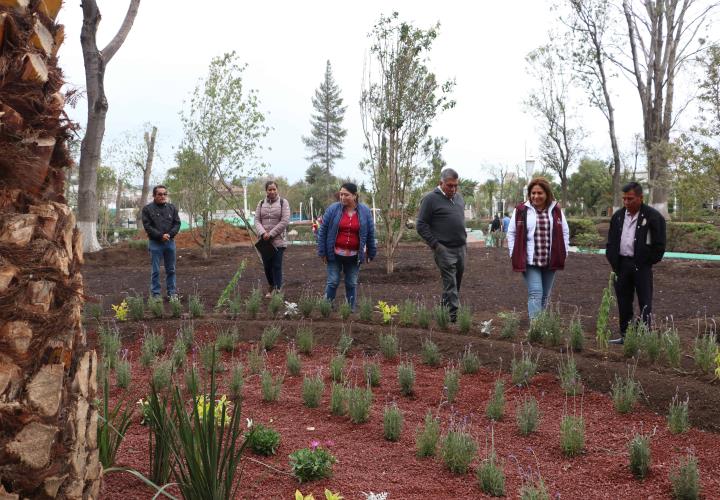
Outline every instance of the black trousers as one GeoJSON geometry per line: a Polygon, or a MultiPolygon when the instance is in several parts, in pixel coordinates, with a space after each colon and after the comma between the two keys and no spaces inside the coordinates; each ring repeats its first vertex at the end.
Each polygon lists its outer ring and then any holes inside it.
{"type": "Polygon", "coordinates": [[[652,311],[653,279],[651,265],[637,266],[633,258],[621,256],[615,284],[615,289],[618,305],[620,332],[623,337],[629,324],[633,319],[634,315],[633,300],[637,294],[641,320],[649,327],[652,311]]]}
{"type": "Polygon", "coordinates": [[[283,255],[286,248],[279,247],[272,257],[267,258],[263,255],[262,259],[266,278],[270,287],[275,290],[279,290],[282,286],[282,280],[283,276],[282,271],[283,255]]]}

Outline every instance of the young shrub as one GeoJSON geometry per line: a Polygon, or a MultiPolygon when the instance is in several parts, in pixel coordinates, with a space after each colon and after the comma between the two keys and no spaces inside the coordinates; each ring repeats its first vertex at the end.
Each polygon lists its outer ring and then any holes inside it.
{"type": "Polygon", "coordinates": [[[279,432],[269,427],[259,424],[253,424],[251,431],[246,433],[247,446],[256,454],[264,456],[270,456],[275,455],[280,444],[281,437],[279,432]]]}
{"type": "Polygon", "coordinates": [[[629,455],[629,467],[634,476],[638,479],[644,479],[650,470],[651,462],[650,437],[644,435],[636,434],[628,445],[629,455]]]}
{"type": "Polygon", "coordinates": [[[147,307],[150,312],[154,318],[163,318],[164,310],[162,298],[158,297],[149,297],[147,300],[147,307]]]}
{"type": "Polygon", "coordinates": [[[109,369],[111,370],[115,368],[122,343],[119,331],[115,328],[109,328],[100,327],[98,333],[98,340],[101,348],[102,356],[106,362],[109,369]]]}
{"type": "Polygon", "coordinates": [[[398,322],[401,326],[412,326],[416,315],[416,310],[417,310],[415,302],[410,299],[406,299],[399,307],[398,322]]]}
{"type": "Polygon", "coordinates": [[[676,393],[671,402],[669,407],[669,411],[667,419],[669,431],[673,434],[680,434],[685,432],[690,429],[689,418],[689,396],[683,401],[680,400],[678,394],[676,393]]]}
{"type": "Polygon", "coordinates": [[[529,480],[524,480],[521,488],[519,492],[519,496],[520,500],[552,500],[548,492],[543,478],[538,475],[537,478],[533,477],[529,478],[529,480]]]}
{"type": "Polygon", "coordinates": [[[202,364],[206,371],[210,372],[212,370],[217,372],[224,371],[222,364],[220,361],[220,354],[216,344],[212,342],[208,342],[200,347],[200,359],[202,364]]]}
{"type": "Polygon", "coordinates": [[[423,426],[417,429],[416,436],[416,456],[422,458],[435,456],[440,433],[440,423],[439,419],[433,416],[431,411],[428,410],[425,417],[423,426]]]}
{"type": "Polygon", "coordinates": [[[331,386],[330,403],[330,410],[333,415],[342,416],[347,413],[347,388],[341,384],[333,382],[331,386]]]}
{"type": "Polygon", "coordinates": [[[434,342],[428,338],[425,338],[422,342],[421,358],[424,364],[430,366],[435,367],[439,365],[441,361],[441,357],[438,346],[434,342]]]}
{"type": "Polygon", "coordinates": [[[233,401],[242,399],[242,392],[244,385],[244,369],[243,365],[239,362],[235,362],[232,367],[230,380],[229,385],[229,390],[230,396],[233,401]]]}
{"type": "Polygon", "coordinates": [[[346,355],[350,350],[354,339],[346,333],[345,328],[343,328],[342,332],[337,345],[337,350],[338,354],[346,355]]]}
{"type": "Polygon", "coordinates": [[[143,298],[139,295],[134,296],[127,296],[126,301],[128,308],[128,315],[131,320],[140,320],[144,319],[145,309],[145,304],[143,298]]]}
{"type": "Polygon", "coordinates": [[[661,341],[663,355],[669,366],[676,368],[680,366],[682,354],[681,342],[677,329],[673,327],[668,329],[662,334],[661,341]]]}
{"type": "Polygon", "coordinates": [[[100,417],[97,422],[97,441],[99,453],[99,458],[103,468],[111,467],[114,463],[119,448],[132,421],[134,409],[130,402],[125,402],[121,396],[115,407],[111,409],[109,405],[109,395],[110,391],[107,371],[102,374],[102,386],[103,400],[98,404],[100,413],[100,417]]]}
{"type": "Polygon", "coordinates": [[[204,306],[200,297],[197,293],[189,296],[188,301],[188,310],[190,314],[191,318],[201,318],[204,314],[204,306]]]}
{"type": "Polygon", "coordinates": [[[292,376],[298,376],[301,371],[301,361],[298,355],[297,351],[293,345],[287,349],[286,354],[286,365],[288,373],[292,376]]]}
{"type": "Polygon", "coordinates": [[[608,286],[603,290],[603,294],[601,299],[601,303],[597,314],[596,327],[596,338],[598,347],[605,352],[608,348],[611,332],[609,327],[610,321],[610,311],[615,299],[613,293],[615,277],[615,272],[609,273],[608,286]]]}
{"type": "Polygon", "coordinates": [[[462,428],[451,428],[445,436],[441,445],[441,454],[444,464],[451,472],[459,474],[464,474],[468,471],[469,467],[477,452],[477,446],[471,435],[462,428]]]}
{"type": "Polygon", "coordinates": [[[614,382],[611,387],[611,392],[613,401],[615,408],[619,413],[624,414],[631,412],[639,397],[640,393],[640,386],[631,373],[630,372],[626,378],[622,378],[616,375],[614,382]]]}
{"type": "Polygon", "coordinates": [[[583,350],[585,341],[584,334],[581,321],[579,315],[575,315],[571,320],[570,324],[568,327],[568,336],[570,344],[570,348],[575,352],[579,352],[583,350]]]}
{"type": "Polygon", "coordinates": [[[496,453],[494,447],[494,432],[491,441],[491,447],[488,453],[487,458],[482,461],[477,470],[476,475],[481,491],[493,497],[501,497],[505,496],[505,476],[502,467],[498,462],[496,453]]]}
{"type": "Polygon", "coordinates": [[[119,388],[126,389],[129,387],[131,380],[131,376],[132,368],[130,362],[126,359],[121,359],[117,362],[115,374],[116,380],[116,384],[119,388]]]}
{"type": "Polygon", "coordinates": [[[444,384],[444,388],[448,402],[452,404],[455,400],[459,391],[460,385],[460,370],[455,366],[449,366],[445,369],[444,384]]]}
{"type": "Polygon", "coordinates": [[[283,293],[276,291],[274,291],[271,295],[270,299],[268,303],[268,312],[271,317],[277,317],[278,313],[282,311],[285,303],[283,293]]]}
{"type": "Polygon", "coordinates": [[[680,460],[678,466],[673,469],[670,474],[670,480],[672,488],[672,498],[679,500],[695,500],[700,498],[700,480],[697,463],[697,458],[689,454],[688,456],[680,460]]]}
{"type": "Polygon", "coordinates": [[[406,362],[401,362],[398,366],[398,380],[401,393],[406,396],[412,395],[414,390],[415,376],[414,367],[412,361],[408,361],[406,362]]]}
{"type": "Polygon", "coordinates": [[[302,326],[298,328],[296,335],[296,343],[298,350],[302,353],[307,355],[311,355],[315,343],[314,340],[314,336],[312,328],[308,326],[302,326]]]}
{"type": "Polygon", "coordinates": [[[438,305],[433,308],[433,316],[437,326],[441,330],[446,330],[450,323],[450,312],[448,308],[442,305],[438,305]]]}
{"type": "Polygon", "coordinates": [[[344,355],[338,354],[331,359],[329,366],[330,377],[332,381],[337,382],[342,382],[344,378],[344,372],[346,360],[344,355]]]}
{"type": "Polygon", "coordinates": [[[562,451],[565,456],[572,457],[579,455],[583,451],[585,444],[585,426],[583,416],[564,415],[560,424],[560,442],[562,451]]]}
{"type": "Polygon", "coordinates": [[[245,309],[246,313],[250,319],[255,319],[260,309],[262,301],[262,292],[257,288],[253,288],[252,292],[245,301],[245,309]]]}
{"type": "Polygon", "coordinates": [[[533,360],[532,353],[532,347],[529,347],[527,351],[521,343],[521,348],[520,359],[516,358],[514,352],[511,362],[512,383],[515,385],[528,385],[536,373],[539,357],[539,353],[533,360]]]}
{"type": "Polygon", "coordinates": [[[390,333],[384,334],[385,333],[380,333],[378,338],[380,350],[383,356],[386,360],[390,360],[396,358],[398,354],[399,346],[399,341],[397,336],[391,329],[390,333]]]}
{"type": "Polygon", "coordinates": [[[359,317],[361,321],[369,322],[372,321],[373,306],[372,299],[364,296],[360,298],[359,305],[359,317]]]}
{"type": "Polygon", "coordinates": [[[574,358],[571,351],[568,351],[566,356],[561,357],[558,367],[558,374],[561,387],[566,395],[574,396],[583,393],[583,386],[581,378],[576,366],[574,358]]]}
{"type": "Polygon", "coordinates": [[[500,338],[510,340],[514,338],[517,334],[519,330],[520,324],[520,318],[519,314],[515,310],[510,312],[502,312],[498,314],[499,317],[502,322],[502,325],[500,333],[500,338]]]}
{"type": "Polygon", "coordinates": [[[460,333],[466,334],[471,331],[473,321],[472,310],[469,306],[462,306],[458,308],[457,317],[457,322],[460,333]]]}
{"type": "Polygon", "coordinates": [[[481,365],[480,360],[477,354],[471,350],[471,346],[467,345],[464,350],[460,363],[462,370],[462,374],[473,374],[478,372],[481,365]]]}
{"type": "Polygon", "coordinates": [[[103,310],[101,302],[85,302],[84,315],[87,318],[95,319],[99,324],[102,318],[103,310]]]}
{"type": "Polygon", "coordinates": [[[377,362],[367,361],[364,366],[364,370],[365,378],[368,384],[372,387],[379,387],[381,379],[381,374],[379,366],[377,362]]]}
{"type": "Polygon", "coordinates": [[[662,346],[661,336],[656,331],[645,329],[641,339],[641,345],[643,350],[651,363],[655,363],[659,357],[661,352],[662,346]]]}
{"type": "Polygon", "coordinates": [[[504,383],[502,379],[498,378],[495,382],[493,393],[486,408],[486,414],[489,419],[496,421],[501,420],[504,414],[505,399],[504,392],[504,383]]]}
{"type": "Polygon", "coordinates": [[[232,329],[234,330],[225,329],[218,333],[216,340],[217,347],[220,351],[229,352],[233,352],[237,343],[239,339],[239,336],[237,332],[237,328],[232,329]]]}
{"type": "Polygon", "coordinates": [[[417,316],[417,323],[419,327],[425,329],[429,328],[432,317],[432,312],[423,304],[418,304],[417,309],[416,318],[417,316]]]}
{"type": "Polygon", "coordinates": [[[535,431],[538,426],[540,418],[537,400],[531,396],[526,396],[521,403],[517,406],[516,413],[516,421],[518,429],[521,435],[527,436],[535,431]]]}
{"type": "Polygon", "coordinates": [[[259,373],[263,370],[265,365],[264,360],[263,352],[260,345],[258,344],[249,350],[247,354],[246,363],[248,367],[249,373],[254,375],[259,373]]]}
{"type": "Polygon", "coordinates": [[[164,336],[151,332],[145,335],[141,349],[140,363],[145,367],[149,367],[150,365],[157,355],[161,353],[164,346],[164,336]]]}
{"type": "Polygon", "coordinates": [[[171,298],[169,302],[170,309],[172,318],[179,318],[182,314],[182,305],[181,301],[179,297],[175,296],[176,297],[171,298]]]}
{"type": "Polygon", "coordinates": [[[332,311],[332,302],[323,297],[319,297],[317,301],[317,308],[322,318],[328,318],[332,311]]]}
{"type": "Polygon", "coordinates": [[[696,366],[704,373],[708,373],[712,372],[715,366],[715,359],[718,353],[718,346],[715,337],[712,333],[708,333],[701,336],[696,337],[694,343],[694,357],[696,366]]]}
{"type": "Polygon", "coordinates": [[[278,325],[272,325],[264,328],[261,337],[260,343],[262,347],[265,351],[269,351],[273,349],[280,336],[281,332],[281,327],[278,325]]]}
{"type": "Polygon", "coordinates": [[[261,374],[261,389],[263,401],[270,402],[278,401],[283,383],[283,379],[282,375],[277,375],[275,378],[270,371],[265,369],[261,374]]]}
{"type": "Polygon", "coordinates": [[[298,305],[301,314],[303,318],[309,318],[311,317],[316,305],[316,299],[309,294],[304,291],[301,295],[298,305]]]}
{"type": "Polygon", "coordinates": [[[151,380],[156,390],[161,391],[165,390],[170,386],[172,375],[172,361],[168,359],[164,359],[154,365],[151,380]]]}
{"type": "Polygon", "coordinates": [[[352,308],[350,304],[346,301],[343,301],[338,308],[338,312],[342,320],[344,321],[348,319],[352,312],[352,308]]]}
{"type": "Polygon", "coordinates": [[[228,313],[232,318],[236,318],[240,315],[244,308],[244,304],[241,297],[239,293],[235,293],[232,297],[228,299],[227,306],[228,313]]]}
{"type": "Polygon", "coordinates": [[[365,388],[357,386],[347,389],[347,396],[348,412],[351,422],[357,424],[366,422],[369,418],[373,396],[370,388],[365,388]]]}
{"type": "Polygon", "coordinates": [[[322,375],[319,373],[314,376],[305,376],[303,380],[302,391],[302,396],[305,406],[312,408],[316,408],[319,406],[322,394],[325,388],[322,375]]]}
{"type": "Polygon", "coordinates": [[[332,467],[336,460],[334,456],[327,450],[314,441],[309,448],[304,448],[291,453],[289,456],[292,473],[301,483],[316,480],[327,478],[332,475],[332,467]]]}
{"type": "Polygon", "coordinates": [[[402,413],[395,402],[385,406],[383,414],[383,424],[384,436],[386,440],[394,442],[399,440],[403,425],[403,417],[402,413]]]}
{"type": "Polygon", "coordinates": [[[623,346],[623,353],[625,357],[629,358],[637,356],[641,347],[641,332],[644,327],[644,323],[640,322],[631,322],[628,326],[625,334],[623,346]]]}
{"type": "Polygon", "coordinates": [[[542,311],[531,321],[527,336],[528,342],[542,342],[545,346],[552,347],[560,345],[562,341],[562,331],[560,314],[551,308],[547,308],[542,311]]]}
{"type": "Polygon", "coordinates": [[[185,387],[186,393],[191,395],[194,394],[198,394],[202,384],[201,376],[199,371],[195,366],[191,366],[186,369],[184,377],[185,387]]]}
{"type": "Polygon", "coordinates": [[[188,352],[192,347],[194,343],[194,324],[192,321],[187,323],[183,323],[180,328],[178,335],[180,337],[185,348],[185,352],[188,352]]]}

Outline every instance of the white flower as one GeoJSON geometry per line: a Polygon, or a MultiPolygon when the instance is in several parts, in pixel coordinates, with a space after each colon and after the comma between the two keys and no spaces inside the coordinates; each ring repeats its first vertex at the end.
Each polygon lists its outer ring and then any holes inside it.
{"type": "Polygon", "coordinates": [[[251,429],[253,425],[253,420],[250,418],[246,418],[246,422],[248,430],[249,429],[251,429]]]}
{"type": "Polygon", "coordinates": [[[388,496],[388,492],[376,493],[371,492],[367,493],[363,492],[364,495],[366,500],[387,500],[388,496]]]}
{"type": "Polygon", "coordinates": [[[492,330],[492,319],[489,320],[481,322],[481,333],[485,335],[490,335],[490,334],[492,330]]]}

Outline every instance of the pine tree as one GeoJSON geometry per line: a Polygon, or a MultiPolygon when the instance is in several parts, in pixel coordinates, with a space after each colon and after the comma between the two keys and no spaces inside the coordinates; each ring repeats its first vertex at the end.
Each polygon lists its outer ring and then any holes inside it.
{"type": "Polygon", "coordinates": [[[312,117],[311,122],[312,129],[310,137],[303,137],[303,141],[311,154],[306,159],[310,161],[317,161],[325,170],[329,174],[333,168],[335,160],[342,159],[343,140],[347,133],[346,129],[342,128],[342,123],[346,109],[340,96],[340,90],[334,80],[332,74],[330,61],[328,59],[324,80],[316,91],[312,101],[315,112],[312,117]]]}

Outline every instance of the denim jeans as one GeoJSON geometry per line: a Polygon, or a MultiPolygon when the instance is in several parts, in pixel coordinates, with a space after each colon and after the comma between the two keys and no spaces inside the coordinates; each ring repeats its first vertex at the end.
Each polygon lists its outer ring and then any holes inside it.
{"type": "Polygon", "coordinates": [[[330,301],[334,301],[340,281],[340,274],[344,272],[344,278],[346,299],[350,306],[354,310],[358,278],[360,265],[357,256],[343,256],[335,254],[334,260],[328,260],[327,265],[327,277],[325,293],[325,298],[330,301]]]}
{"type": "Polygon", "coordinates": [[[525,272],[523,273],[528,289],[528,312],[530,320],[534,319],[547,305],[552,289],[555,275],[555,271],[548,268],[528,265],[525,272]]]}
{"type": "Polygon", "coordinates": [[[268,258],[264,256],[262,257],[265,275],[269,286],[274,290],[279,290],[282,286],[282,265],[285,248],[281,247],[276,249],[276,251],[274,255],[268,258]]]}
{"type": "Polygon", "coordinates": [[[163,260],[165,269],[167,295],[171,296],[176,294],[176,275],[175,271],[176,257],[176,248],[174,240],[170,240],[166,242],[160,242],[153,240],[149,240],[149,249],[151,256],[151,292],[152,296],[158,296],[161,294],[160,275],[160,261],[163,260]]]}

